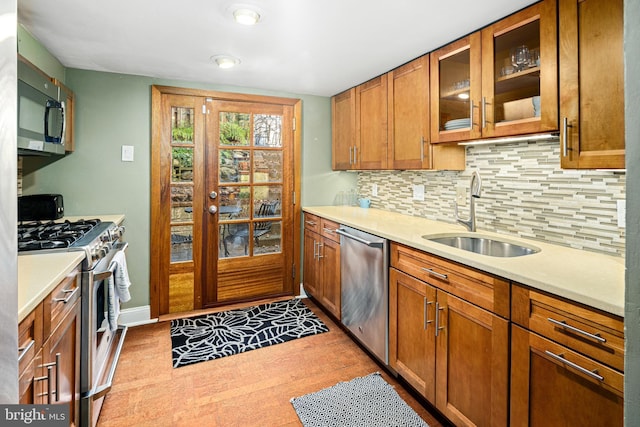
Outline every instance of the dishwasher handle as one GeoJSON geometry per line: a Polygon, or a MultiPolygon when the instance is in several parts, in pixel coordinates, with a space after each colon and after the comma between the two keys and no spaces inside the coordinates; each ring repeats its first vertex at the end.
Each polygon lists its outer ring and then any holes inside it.
{"type": "Polygon", "coordinates": [[[374,242],[360,238],[360,237],[353,235],[349,233],[344,229],[340,228],[335,230],[336,233],[348,238],[352,239],[371,247],[379,246],[383,246],[383,242],[374,242]]]}

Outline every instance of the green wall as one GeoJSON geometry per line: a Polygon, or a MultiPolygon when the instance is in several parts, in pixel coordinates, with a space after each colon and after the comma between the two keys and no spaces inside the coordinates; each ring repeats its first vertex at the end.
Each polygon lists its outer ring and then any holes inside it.
{"type": "Polygon", "coordinates": [[[355,186],[355,174],[331,171],[331,143],[330,98],[259,90],[255,89],[197,83],[74,69],[67,69],[65,82],[76,94],[75,129],[76,152],[57,160],[34,158],[24,158],[23,194],[54,192],[63,194],[66,215],[91,215],[121,213],[126,215],[126,239],[130,244],[127,260],[132,283],[132,299],[124,308],[149,305],[150,218],[151,99],[151,84],[278,96],[302,99],[303,114],[302,123],[302,205],[332,204],[334,192],[355,186]],[[121,162],[120,159],[122,144],[135,146],[135,162],[121,162]]]}

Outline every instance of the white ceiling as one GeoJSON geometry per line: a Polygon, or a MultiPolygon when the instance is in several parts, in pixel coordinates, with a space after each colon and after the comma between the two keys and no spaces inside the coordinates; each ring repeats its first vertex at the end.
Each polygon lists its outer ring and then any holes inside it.
{"type": "Polygon", "coordinates": [[[482,27],[530,4],[536,0],[242,0],[188,0],[178,1],[156,0],[18,0],[19,22],[66,67],[237,86],[302,94],[329,96],[356,85],[482,27]],[[262,20],[253,27],[239,25],[232,20],[233,5],[253,5],[262,13],[262,20]],[[231,54],[242,62],[233,69],[219,69],[209,58],[219,54],[231,54]]]}

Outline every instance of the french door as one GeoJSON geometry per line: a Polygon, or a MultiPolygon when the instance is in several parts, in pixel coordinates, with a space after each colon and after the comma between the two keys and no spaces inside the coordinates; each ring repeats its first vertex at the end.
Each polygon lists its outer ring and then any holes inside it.
{"type": "Polygon", "coordinates": [[[229,94],[184,90],[185,94],[175,88],[153,87],[153,123],[151,230],[151,298],[152,316],[189,311],[235,302],[281,295],[292,295],[298,273],[295,266],[299,260],[299,236],[297,224],[300,214],[295,199],[299,170],[296,166],[296,149],[299,139],[294,128],[295,117],[299,112],[299,101],[282,98],[257,97],[229,94]]]}

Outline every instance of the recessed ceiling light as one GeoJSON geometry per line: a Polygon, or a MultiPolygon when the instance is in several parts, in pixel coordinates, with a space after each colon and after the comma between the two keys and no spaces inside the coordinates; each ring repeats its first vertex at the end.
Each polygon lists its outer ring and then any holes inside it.
{"type": "Polygon", "coordinates": [[[234,18],[237,23],[244,25],[255,25],[260,19],[260,14],[256,11],[252,9],[245,7],[241,7],[243,8],[236,9],[233,13],[234,18]]]}
{"type": "Polygon", "coordinates": [[[228,55],[215,55],[217,56],[212,56],[211,59],[213,61],[217,64],[219,68],[228,69],[226,68],[231,68],[240,63],[240,60],[232,56],[228,55]]]}

